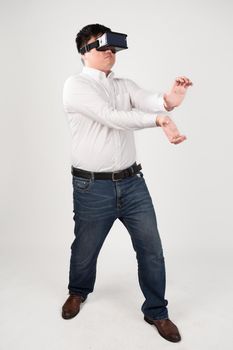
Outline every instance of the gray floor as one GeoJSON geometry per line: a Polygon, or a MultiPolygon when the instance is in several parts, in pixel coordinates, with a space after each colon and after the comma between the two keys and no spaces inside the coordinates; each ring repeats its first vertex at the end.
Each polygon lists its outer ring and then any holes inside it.
{"type": "Polygon", "coordinates": [[[1,256],[4,261],[4,268],[1,277],[1,324],[0,328],[1,350],[38,350],[93,349],[97,350],[112,349],[167,349],[172,347],[186,350],[230,349],[233,341],[232,328],[232,282],[230,278],[230,267],[227,262],[227,258],[219,260],[215,257],[206,259],[201,255],[197,258],[190,256],[183,257],[167,254],[166,260],[167,280],[166,296],[168,301],[170,319],[178,326],[182,336],[182,341],[177,344],[171,343],[161,338],[156,329],[144,321],[140,307],[144,299],[137,280],[136,267],[133,253],[126,259],[124,250],[121,260],[111,259],[111,251],[106,248],[100,253],[97,270],[97,278],[94,292],[90,294],[87,300],[82,306],[79,314],[73,320],[63,320],[60,314],[62,305],[68,296],[66,288],[69,251],[62,256],[54,254],[51,258],[48,247],[40,246],[33,251],[27,250],[15,252],[13,248],[1,256]]]}

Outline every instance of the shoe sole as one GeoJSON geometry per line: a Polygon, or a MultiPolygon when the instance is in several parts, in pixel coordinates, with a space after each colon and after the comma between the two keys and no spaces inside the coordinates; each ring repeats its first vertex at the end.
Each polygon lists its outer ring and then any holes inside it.
{"type": "Polygon", "coordinates": [[[152,325],[154,325],[153,321],[149,320],[146,316],[144,316],[144,320],[148,323],[152,325]]]}
{"type": "Polygon", "coordinates": [[[79,313],[80,309],[77,313],[71,316],[66,316],[62,314],[62,318],[65,319],[71,319],[75,317],[78,313],[79,313]]]}

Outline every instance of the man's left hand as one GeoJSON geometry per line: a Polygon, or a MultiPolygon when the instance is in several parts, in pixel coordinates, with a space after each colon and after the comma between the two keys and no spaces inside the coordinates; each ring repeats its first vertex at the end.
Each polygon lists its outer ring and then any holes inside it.
{"type": "Polygon", "coordinates": [[[188,87],[193,85],[193,84],[190,80],[190,79],[184,76],[180,76],[182,77],[177,77],[173,86],[169,93],[165,93],[164,96],[164,104],[165,108],[169,111],[173,109],[175,107],[179,106],[183,100],[187,91],[188,87]]]}

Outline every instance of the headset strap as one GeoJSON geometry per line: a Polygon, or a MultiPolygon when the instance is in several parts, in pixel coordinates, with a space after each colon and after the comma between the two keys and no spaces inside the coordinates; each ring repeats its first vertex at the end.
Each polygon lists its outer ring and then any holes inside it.
{"type": "Polygon", "coordinates": [[[92,48],[96,48],[99,47],[99,42],[98,40],[94,42],[83,46],[80,50],[80,53],[83,54],[86,52],[90,51],[92,48]]]}

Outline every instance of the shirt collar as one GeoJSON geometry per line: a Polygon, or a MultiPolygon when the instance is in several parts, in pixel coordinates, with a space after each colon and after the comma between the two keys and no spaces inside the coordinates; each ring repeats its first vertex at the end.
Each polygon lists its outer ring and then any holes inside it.
{"type": "Polygon", "coordinates": [[[103,81],[103,82],[107,80],[109,81],[113,79],[114,77],[114,72],[111,70],[107,76],[106,76],[105,72],[102,71],[91,67],[84,66],[81,73],[84,74],[86,74],[90,76],[98,81],[103,81]]]}

